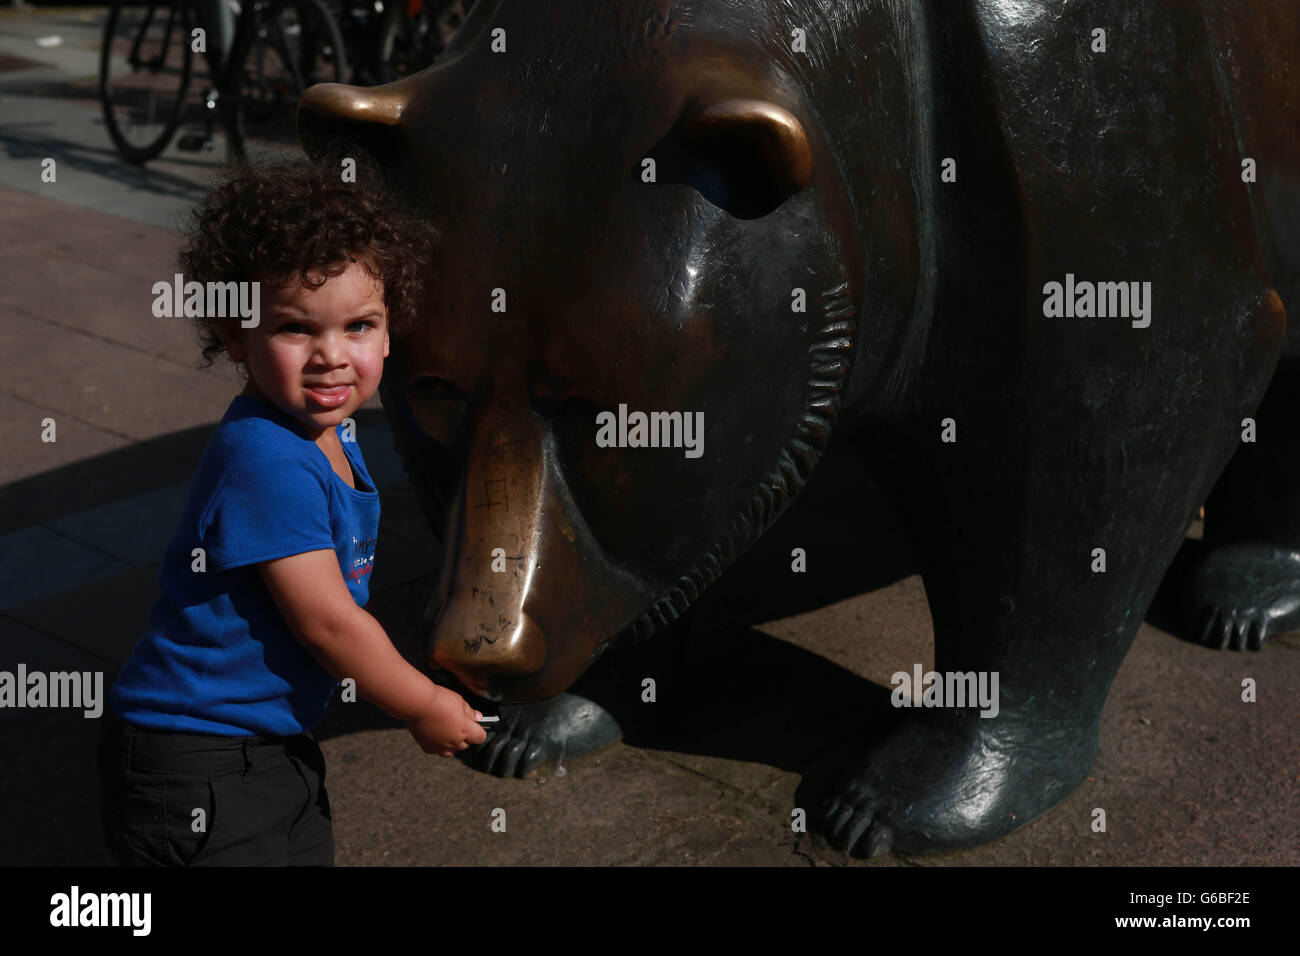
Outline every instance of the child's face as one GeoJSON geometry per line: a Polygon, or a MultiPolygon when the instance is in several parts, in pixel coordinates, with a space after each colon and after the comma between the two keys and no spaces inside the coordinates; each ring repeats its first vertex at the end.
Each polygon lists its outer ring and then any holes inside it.
{"type": "Polygon", "coordinates": [[[276,406],[297,420],[307,435],[318,441],[368,400],[378,388],[385,358],[389,355],[388,318],[381,285],[360,262],[351,262],[345,271],[314,289],[293,281],[283,287],[262,283],[261,320],[258,326],[223,335],[230,357],[247,365],[250,379],[244,392],[276,406]],[[329,392],[319,390],[320,385],[346,386],[329,392]]]}

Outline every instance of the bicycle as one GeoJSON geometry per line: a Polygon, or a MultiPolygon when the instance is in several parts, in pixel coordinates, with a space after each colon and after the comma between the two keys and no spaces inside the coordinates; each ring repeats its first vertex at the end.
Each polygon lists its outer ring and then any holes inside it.
{"type": "Polygon", "coordinates": [[[346,45],[348,62],[354,71],[350,83],[365,86],[387,83],[418,71],[433,63],[443,52],[473,6],[473,0],[325,0],[338,23],[346,45]]]}
{"type": "Polygon", "coordinates": [[[378,81],[386,83],[423,69],[442,55],[473,6],[475,0],[388,0],[380,25],[376,58],[378,81]]]}
{"type": "Polygon", "coordinates": [[[197,0],[143,0],[114,0],[105,27],[101,52],[99,93],[106,125],[117,150],[128,161],[139,165],[161,154],[184,121],[193,118],[188,94],[192,78],[194,52],[202,52],[208,64],[211,83],[201,101],[205,133],[183,136],[179,146],[187,151],[213,147],[214,115],[218,116],[226,138],[228,159],[244,159],[248,135],[264,138],[282,130],[306,89],[317,82],[343,82],[347,74],[346,52],[337,24],[322,0],[247,0],[241,5],[228,60],[217,47],[216,34],[197,0]],[[199,35],[205,41],[197,51],[199,35]]]}

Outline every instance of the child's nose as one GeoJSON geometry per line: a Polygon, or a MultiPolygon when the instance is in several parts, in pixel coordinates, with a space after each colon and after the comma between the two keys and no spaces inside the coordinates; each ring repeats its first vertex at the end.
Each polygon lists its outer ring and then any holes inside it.
{"type": "Polygon", "coordinates": [[[346,352],[345,343],[341,336],[331,334],[316,336],[312,357],[315,362],[332,367],[346,363],[346,352]]]}

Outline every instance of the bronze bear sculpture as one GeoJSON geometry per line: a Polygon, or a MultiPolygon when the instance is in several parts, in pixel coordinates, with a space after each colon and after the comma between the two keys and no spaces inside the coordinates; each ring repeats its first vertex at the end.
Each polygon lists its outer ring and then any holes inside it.
{"type": "Polygon", "coordinates": [[[299,134],[313,158],[363,155],[444,230],[443,269],[418,331],[394,345],[380,392],[401,453],[447,555],[428,621],[428,663],[488,702],[531,706],[531,737],[503,736],[508,769],[523,774],[557,743],[574,753],[609,738],[599,713],[573,711],[563,692],[609,647],[641,641],[675,621],[788,507],[829,447],[860,452],[894,503],[915,549],[933,617],[938,672],[1000,675],[996,717],[962,707],[916,710],[852,761],[812,814],[814,827],[854,854],[943,851],[983,844],[1021,827],[1074,792],[1096,760],[1100,714],[1113,678],[1198,509],[1205,502],[1207,555],[1189,593],[1188,618],[1203,641],[1251,649],[1300,623],[1300,335],[1287,329],[1283,303],[1300,299],[1299,11],[1286,1],[996,0],[618,0],[586,5],[479,0],[443,58],[417,75],[370,90],[327,83],[312,90],[299,111],[299,134]],[[703,414],[694,457],[684,429],[703,414]]]}

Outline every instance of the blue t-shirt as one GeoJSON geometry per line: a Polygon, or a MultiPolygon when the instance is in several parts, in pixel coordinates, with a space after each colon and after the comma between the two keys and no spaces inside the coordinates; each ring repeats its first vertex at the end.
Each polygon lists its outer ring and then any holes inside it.
{"type": "Polygon", "coordinates": [[[380,500],[355,442],[341,442],[353,469],[356,490],[343,482],[317,444],[299,433],[287,413],[256,398],[239,395],[232,402],[198,464],[181,521],[157,574],[162,595],[149,614],[148,629],[119,673],[108,699],[111,710],[126,722],[149,729],[235,736],[290,736],[310,729],[322,718],[337,682],[290,632],[255,564],[316,549],[334,549],[347,587],[360,607],[366,605],[380,514],[380,500]],[[206,571],[192,571],[195,547],[206,551],[206,571]]]}

